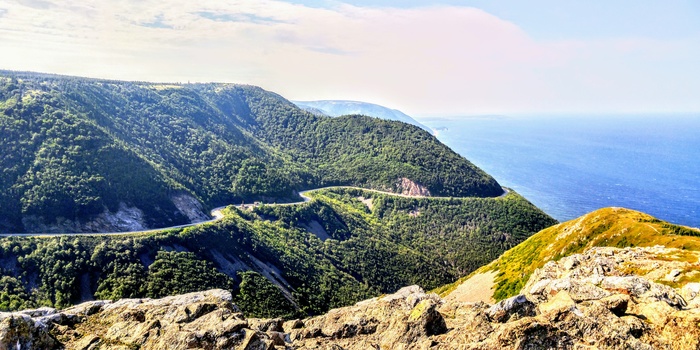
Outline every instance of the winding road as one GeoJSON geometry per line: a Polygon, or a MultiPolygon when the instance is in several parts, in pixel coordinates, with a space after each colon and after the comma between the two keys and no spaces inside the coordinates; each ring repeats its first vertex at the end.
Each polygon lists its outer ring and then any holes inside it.
{"type": "MultiPolygon", "coordinates": [[[[218,221],[224,218],[222,210],[229,206],[223,206],[212,209],[210,213],[213,219],[187,224],[153,229],[133,231],[121,232],[87,233],[0,233],[0,237],[9,237],[13,236],[26,237],[44,237],[67,236],[95,236],[118,235],[139,234],[154,233],[174,229],[190,227],[218,221]]],[[[463,197],[439,197],[401,194],[378,190],[361,188],[352,186],[330,186],[302,191],[298,193],[302,200],[297,202],[265,204],[267,205],[282,206],[297,205],[311,201],[311,198],[307,194],[312,192],[329,189],[354,189],[394,196],[408,198],[425,198],[436,199],[465,198],[463,197]]],[[[242,208],[254,206],[256,204],[241,204],[237,205],[231,205],[238,208],[242,208]]],[[[508,188],[503,187],[504,193],[495,198],[505,197],[510,191],[508,188]]]]}

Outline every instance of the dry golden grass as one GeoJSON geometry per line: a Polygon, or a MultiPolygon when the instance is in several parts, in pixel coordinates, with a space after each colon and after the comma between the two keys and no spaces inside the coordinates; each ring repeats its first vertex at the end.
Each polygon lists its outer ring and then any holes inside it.
{"type": "MultiPolygon", "coordinates": [[[[434,290],[444,297],[455,290],[459,284],[466,282],[473,275],[490,271],[496,272],[494,299],[500,300],[516,295],[524,285],[534,270],[543,266],[546,262],[582,252],[591,247],[604,246],[623,248],[628,247],[640,247],[661,245],[670,248],[676,248],[688,251],[700,251],[700,230],[666,223],[644,213],[622,208],[603,208],[585,215],[579,218],[544,229],[517,246],[509,250],[496,260],[454,283],[434,290]]],[[[658,258],[697,263],[697,254],[680,252],[672,256],[658,258]]],[[[700,280],[700,273],[690,278],[672,283],[679,286],[692,281],[700,280]]]]}

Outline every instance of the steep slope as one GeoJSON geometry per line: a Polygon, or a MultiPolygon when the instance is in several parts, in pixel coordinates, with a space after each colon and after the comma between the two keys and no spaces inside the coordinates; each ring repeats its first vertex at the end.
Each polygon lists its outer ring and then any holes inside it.
{"type": "MultiPolygon", "coordinates": [[[[661,221],[644,213],[622,208],[603,208],[576,219],[547,228],[532,236],[522,243],[506,252],[496,260],[454,283],[435,290],[448,300],[501,300],[516,295],[534,271],[550,261],[557,261],[563,257],[582,252],[592,247],[644,247],[661,246],[680,249],[678,257],[668,257],[668,259],[682,260],[685,256],[683,252],[700,252],[700,230],[676,225],[661,221]]],[[[694,272],[697,268],[689,264],[685,269],[678,272],[675,287],[691,281],[700,281],[700,275],[694,272]]],[[[663,282],[664,273],[660,276],[651,277],[654,281],[663,282]]],[[[688,260],[696,260],[689,256],[688,260]]]]}
{"type": "Polygon", "coordinates": [[[345,115],[364,115],[382,119],[399,121],[417,126],[431,133],[432,129],[422,124],[399,110],[393,109],[370,103],[354,101],[338,100],[320,100],[316,101],[291,101],[301,108],[317,115],[326,115],[334,117],[345,115]]]}
{"type": "Polygon", "coordinates": [[[13,237],[0,239],[0,278],[5,287],[0,290],[0,310],[12,310],[45,305],[59,307],[94,298],[158,297],[213,288],[223,288],[232,292],[237,303],[247,314],[266,317],[317,314],[411,284],[418,284],[425,288],[434,288],[471,272],[555,221],[514,192],[499,198],[408,198],[354,189],[333,189],[310,193],[314,200],[299,205],[258,207],[250,210],[226,209],[224,219],[198,226],[158,233],[124,236],[13,237]]]}
{"type": "Polygon", "coordinates": [[[280,96],[256,87],[228,84],[160,84],[112,81],[17,72],[0,71],[0,151],[4,156],[0,161],[0,232],[80,232],[119,231],[175,225],[204,219],[207,208],[253,200],[288,201],[297,197],[295,191],[329,185],[354,185],[400,192],[403,178],[424,187],[433,195],[487,197],[501,194],[502,190],[496,181],[425,132],[413,126],[358,116],[339,118],[318,117],[301,110],[280,96]]]}

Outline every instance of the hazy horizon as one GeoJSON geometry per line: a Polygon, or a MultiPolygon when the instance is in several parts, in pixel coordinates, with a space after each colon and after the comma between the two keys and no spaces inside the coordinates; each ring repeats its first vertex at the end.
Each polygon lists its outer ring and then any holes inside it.
{"type": "Polygon", "coordinates": [[[356,100],[394,108],[414,117],[498,114],[534,114],[697,113],[700,109],[700,3],[688,1],[596,1],[579,4],[540,0],[524,3],[512,0],[495,3],[481,0],[408,1],[402,2],[349,0],[344,2],[318,0],[210,1],[202,4],[185,1],[132,1],[94,2],[43,0],[19,0],[0,4],[0,69],[29,71],[110,79],[164,82],[220,82],[258,85],[292,100],[356,100]]]}

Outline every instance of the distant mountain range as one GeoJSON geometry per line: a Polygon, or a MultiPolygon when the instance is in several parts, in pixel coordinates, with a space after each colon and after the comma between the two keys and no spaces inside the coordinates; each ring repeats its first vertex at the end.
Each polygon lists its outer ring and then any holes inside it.
{"type": "Polygon", "coordinates": [[[409,124],[415,125],[433,134],[432,129],[422,124],[399,110],[389,108],[375,104],[357,101],[335,100],[319,100],[317,101],[291,101],[298,106],[307,111],[317,115],[325,115],[333,117],[358,114],[374,117],[382,119],[400,121],[409,124]]]}

